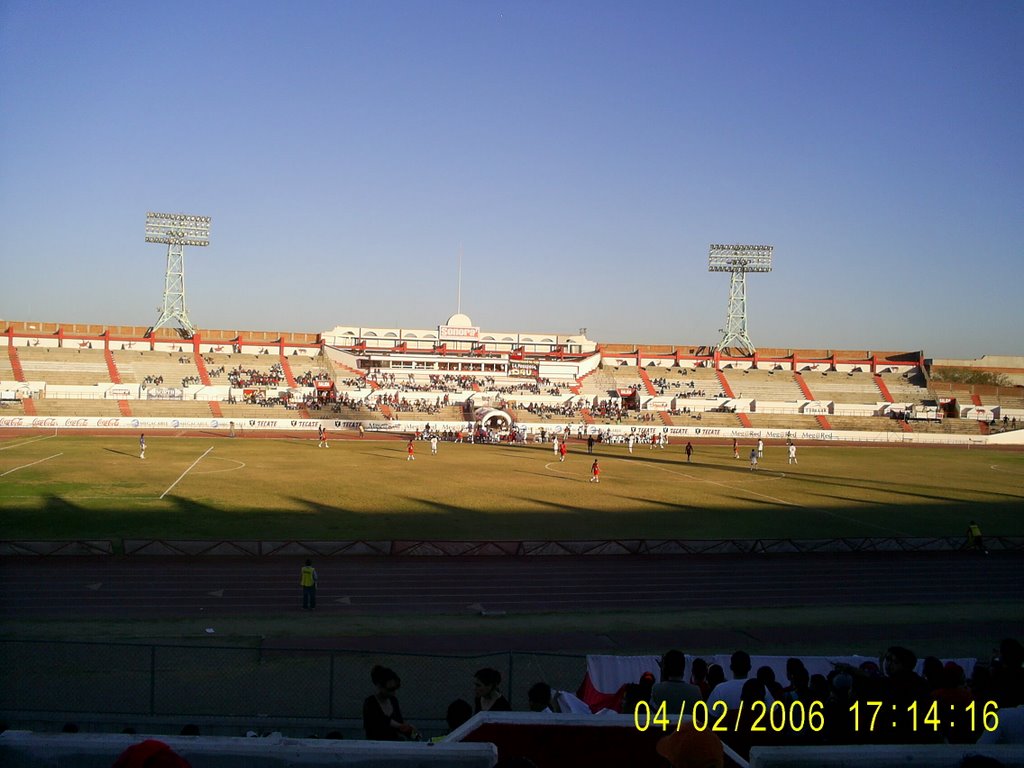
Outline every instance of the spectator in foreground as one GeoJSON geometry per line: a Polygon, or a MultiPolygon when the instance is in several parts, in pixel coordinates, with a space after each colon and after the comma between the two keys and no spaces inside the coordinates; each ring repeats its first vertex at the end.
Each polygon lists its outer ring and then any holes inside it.
{"type": "Polygon", "coordinates": [[[491,668],[484,668],[477,671],[474,677],[474,712],[487,711],[511,711],[511,706],[509,700],[500,693],[501,675],[498,670],[491,668]]]}
{"type": "Polygon", "coordinates": [[[697,686],[685,681],[686,658],[682,651],[674,649],[665,653],[660,663],[661,669],[661,681],[653,686],[651,693],[651,708],[655,713],[664,702],[666,708],[666,713],[670,718],[682,711],[691,712],[694,704],[702,699],[700,690],[697,686]]]}
{"type": "Polygon", "coordinates": [[[166,743],[153,739],[148,739],[125,749],[113,764],[112,768],[191,768],[190,764],[171,749],[166,743]]]}
{"type": "Polygon", "coordinates": [[[656,749],[658,754],[668,760],[672,768],[724,768],[724,752],[721,739],[709,730],[697,731],[691,723],[684,723],[678,731],[662,738],[657,742],[656,749]]]}
{"type": "Polygon", "coordinates": [[[417,738],[418,734],[412,726],[405,723],[396,694],[401,685],[399,677],[393,670],[378,665],[371,670],[371,679],[378,691],[364,700],[363,713],[364,730],[367,739],[388,741],[411,740],[417,738]]]}

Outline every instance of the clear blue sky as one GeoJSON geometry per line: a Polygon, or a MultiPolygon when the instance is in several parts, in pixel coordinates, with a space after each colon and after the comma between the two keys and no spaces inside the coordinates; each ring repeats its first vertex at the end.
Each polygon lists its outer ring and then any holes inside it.
{"type": "Polygon", "coordinates": [[[148,325],[155,321],[163,287],[165,248],[143,242],[146,210],[212,215],[211,247],[186,249],[187,305],[199,327],[318,331],[342,324],[432,327],[456,311],[457,253],[464,252],[462,310],[484,329],[576,332],[607,342],[716,343],[725,320],[728,276],[706,272],[709,243],[774,244],[776,271],[748,278],[750,331],[756,346],[921,349],[933,357],[1024,353],[1024,2],[853,2],[368,2],[174,2],[0,0],[0,318],[148,325]]]}

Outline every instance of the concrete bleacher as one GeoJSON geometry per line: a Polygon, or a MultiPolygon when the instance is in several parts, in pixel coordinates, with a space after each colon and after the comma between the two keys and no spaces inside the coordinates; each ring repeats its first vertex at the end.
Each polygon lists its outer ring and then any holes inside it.
{"type": "Polygon", "coordinates": [[[112,355],[122,382],[140,384],[149,377],[153,380],[163,377],[163,386],[170,388],[181,388],[183,379],[187,377],[198,377],[199,373],[191,353],[129,350],[112,350],[112,355]],[[179,361],[187,359],[187,363],[179,361]]]}
{"type": "Polygon", "coordinates": [[[794,402],[807,399],[790,371],[739,370],[727,370],[725,374],[736,398],[745,400],[749,399],[776,402],[794,402]]]}
{"type": "Polygon", "coordinates": [[[882,373],[881,377],[893,398],[895,402],[923,403],[931,401],[932,397],[924,383],[924,379],[918,376],[910,377],[895,373],[882,373]]]}
{"type": "Polygon", "coordinates": [[[979,397],[983,405],[990,406],[997,405],[1005,408],[1024,409],[1024,387],[998,387],[995,392],[983,392],[979,397]]]}
{"type": "Polygon", "coordinates": [[[516,423],[527,422],[548,422],[560,424],[579,424],[584,422],[584,418],[581,414],[577,412],[571,415],[556,413],[546,413],[536,414],[529,411],[524,408],[514,406],[510,406],[505,409],[516,423]]]}
{"type": "Polygon", "coordinates": [[[433,413],[422,411],[413,411],[392,409],[398,419],[409,421],[441,422],[450,421],[464,421],[464,408],[460,405],[441,406],[437,411],[433,413]]]}
{"type": "Polygon", "coordinates": [[[26,415],[23,404],[20,400],[15,400],[11,401],[5,400],[0,402],[0,416],[7,417],[21,416],[26,415]]]}
{"type": "Polygon", "coordinates": [[[330,418],[349,421],[382,421],[386,420],[384,415],[378,411],[367,408],[353,408],[345,405],[329,404],[319,409],[311,408],[309,411],[312,418],[326,419],[330,418]]]}
{"type": "Polygon", "coordinates": [[[44,381],[48,384],[65,385],[82,385],[89,386],[99,383],[110,383],[110,376],[102,349],[57,348],[43,347],[20,347],[17,351],[26,380],[44,381]]]}
{"type": "Polygon", "coordinates": [[[600,399],[610,398],[618,386],[631,387],[638,387],[641,392],[645,392],[637,367],[624,367],[617,369],[613,366],[603,365],[581,380],[579,393],[589,398],[596,397],[600,399]]]}
{"type": "Polygon", "coordinates": [[[130,401],[132,416],[141,417],[195,418],[209,418],[211,414],[209,403],[204,401],[180,400],[136,400],[130,401]]]}
{"type": "Polygon", "coordinates": [[[862,404],[874,404],[884,402],[884,398],[876,385],[872,374],[864,372],[849,373],[834,371],[830,372],[803,372],[804,380],[816,400],[823,401],[833,401],[837,403],[862,404]]]}
{"type": "Polygon", "coordinates": [[[919,432],[939,434],[978,435],[983,434],[980,422],[971,419],[945,418],[938,422],[923,420],[910,420],[910,426],[914,432],[919,432]]]}
{"type": "Polygon", "coordinates": [[[714,375],[706,382],[685,369],[674,367],[649,366],[645,369],[658,395],[668,397],[685,397],[687,393],[697,390],[704,390],[708,398],[723,396],[719,382],[714,375]],[[690,386],[690,382],[694,382],[694,387],[690,386]]]}
{"type": "Polygon", "coordinates": [[[42,416],[62,416],[69,417],[88,416],[92,417],[117,416],[121,415],[118,401],[109,399],[76,399],[54,398],[42,398],[34,401],[37,415],[42,416]]]}
{"type": "MultiPolygon", "coordinates": [[[[688,382],[694,382],[693,390],[704,390],[708,398],[726,397],[714,368],[702,368],[684,369],[679,369],[681,378],[688,382]]],[[[663,375],[660,370],[652,375],[659,376],[663,375]]]]}
{"type": "Polygon", "coordinates": [[[675,426],[688,427],[729,427],[736,428],[744,426],[737,414],[712,411],[707,411],[700,413],[681,414],[672,416],[675,426]]]}
{"type": "MultiPolygon", "coordinates": [[[[230,403],[222,401],[220,407],[224,419],[232,420],[259,419],[297,419],[298,410],[290,409],[282,405],[259,405],[247,403],[230,403]]],[[[210,415],[208,409],[206,415],[210,415]]]]}
{"type": "MultiPolygon", "coordinates": [[[[206,370],[211,373],[211,385],[226,386],[230,385],[228,374],[236,369],[252,370],[270,377],[272,367],[282,361],[276,352],[272,353],[262,354],[236,353],[203,353],[206,370]],[[217,376],[212,373],[222,367],[225,371],[217,376]]],[[[245,388],[277,387],[286,388],[287,382],[282,374],[279,378],[279,384],[255,385],[245,385],[245,388]]]]}
{"type": "Polygon", "coordinates": [[[903,431],[899,421],[885,416],[859,416],[833,415],[829,414],[827,418],[833,429],[841,431],[861,431],[902,433],[903,431]]]}
{"type": "Polygon", "coordinates": [[[747,414],[752,427],[756,429],[762,428],[781,429],[818,430],[822,427],[814,415],[799,414],[767,414],[754,412],[747,414]]]}
{"type": "Polygon", "coordinates": [[[0,352],[0,381],[7,382],[14,382],[16,379],[10,360],[8,350],[5,349],[0,352]]]}

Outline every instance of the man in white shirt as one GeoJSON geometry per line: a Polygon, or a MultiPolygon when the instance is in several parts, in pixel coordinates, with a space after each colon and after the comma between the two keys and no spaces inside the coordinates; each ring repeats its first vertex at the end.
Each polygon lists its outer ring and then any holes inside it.
{"type": "Polygon", "coordinates": [[[743,651],[737,651],[732,654],[730,665],[730,669],[733,675],[733,679],[720,683],[711,691],[707,702],[709,711],[713,711],[714,704],[719,701],[723,701],[729,709],[735,709],[739,707],[742,689],[748,677],[751,667],[750,655],[743,651]]]}

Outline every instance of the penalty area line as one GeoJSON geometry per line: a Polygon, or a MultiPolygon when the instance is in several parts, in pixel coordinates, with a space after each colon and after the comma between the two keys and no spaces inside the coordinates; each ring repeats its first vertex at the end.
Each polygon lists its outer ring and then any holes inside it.
{"type": "Polygon", "coordinates": [[[161,500],[186,476],[207,454],[213,450],[213,446],[212,446],[194,461],[171,485],[159,497],[161,500]]]}
{"type": "Polygon", "coordinates": [[[0,474],[0,477],[3,477],[14,472],[49,460],[63,455],[62,452],[54,455],[11,469],[4,473],[0,474]]]}
{"type": "Polygon", "coordinates": [[[45,440],[55,438],[56,434],[52,435],[48,435],[31,438],[18,443],[13,444],[0,447],[0,451],[3,451],[21,447],[41,440],[45,440]]]}

